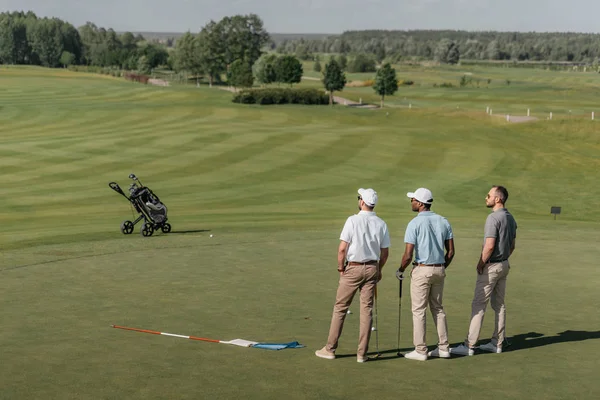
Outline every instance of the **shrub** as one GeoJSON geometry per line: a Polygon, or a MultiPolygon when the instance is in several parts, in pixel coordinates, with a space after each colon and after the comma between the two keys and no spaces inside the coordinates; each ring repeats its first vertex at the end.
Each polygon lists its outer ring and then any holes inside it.
{"type": "Polygon", "coordinates": [[[362,81],[359,80],[350,82],[345,85],[347,87],[371,87],[374,85],[375,81],[373,79],[370,79],[362,81]]]}
{"type": "Polygon", "coordinates": [[[145,84],[147,84],[150,77],[146,75],[128,72],[127,72],[123,74],[123,77],[127,80],[128,80],[145,84]]]}
{"type": "Polygon", "coordinates": [[[269,88],[267,89],[249,89],[240,91],[234,94],[233,102],[244,104],[259,104],[263,105],[278,104],[285,104],[324,105],[329,103],[329,97],[321,90],[313,88],[303,89],[281,88],[269,88]]]}
{"type": "Polygon", "coordinates": [[[398,80],[398,84],[399,86],[403,85],[406,86],[410,86],[414,85],[414,81],[410,80],[398,80]]]}
{"type": "Polygon", "coordinates": [[[376,62],[370,55],[364,54],[357,54],[353,60],[349,63],[347,68],[348,72],[357,73],[372,72],[376,72],[376,62]]]}

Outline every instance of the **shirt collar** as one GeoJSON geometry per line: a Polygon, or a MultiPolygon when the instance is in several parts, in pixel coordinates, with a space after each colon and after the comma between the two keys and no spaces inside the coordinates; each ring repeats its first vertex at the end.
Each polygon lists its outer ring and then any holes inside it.
{"type": "Polygon", "coordinates": [[[361,215],[359,214],[368,215],[375,215],[377,214],[373,211],[366,211],[362,210],[357,214],[361,215]]]}

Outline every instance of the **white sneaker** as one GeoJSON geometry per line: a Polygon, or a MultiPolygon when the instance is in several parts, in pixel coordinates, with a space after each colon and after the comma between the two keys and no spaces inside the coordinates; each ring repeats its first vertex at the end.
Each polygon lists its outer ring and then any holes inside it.
{"type": "Polygon", "coordinates": [[[496,346],[491,342],[484,345],[479,346],[479,350],[480,349],[487,352],[496,353],[502,353],[502,348],[496,346]]]}
{"type": "Polygon", "coordinates": [[[411,360],[426,361],[428,358],[427,354],[423,354],[419,353],[415,350],[414,351],[404,354],[404,358],[411,359],[411,360]]]}
{"type": "Polygon", "coordinates": [[[357,356],[357,362],[360,363],[364,363],[370,360],[369,357],[365,357],[357,356]]]}
{"type": "Polygon", "coordinates": [[[459,345],[459,346],[452,348],[448,349],[451,354],[466,356],[473,356],[474,354],[474,349],[470,348],[463,344],[459,345]]]}
{"type": "Polygon", "coordinates": [[[316,351],[315,354],[318,357],[331,360],[335,359],[335,353],[331,352],[327,350],[326,346],[321,349],[316,351]]]}
{"type": "Polygon", "coordinates": [[[427,353],[428,357],[429,357],[450,358],[451,356],[449,351],[444,351],[439,349],[439,347],[427,353]]]}

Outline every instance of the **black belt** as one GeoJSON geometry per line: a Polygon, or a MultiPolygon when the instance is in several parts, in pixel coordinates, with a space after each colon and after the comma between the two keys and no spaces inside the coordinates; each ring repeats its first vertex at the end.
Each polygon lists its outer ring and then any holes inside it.
{"type": "Polygon", "coordinates": [[[417,266],[434,267],[445,267],[445,264],[423,264],[417,263],[412,265],[417,266]]]}
{"type": "Polygon", "coordinates": [[[376,260],[367,260],[369,261],[361,262],[348,262],[348,265],[355,266],[364,265],[362,266],[371,265],[378,265],[379,262],[376,260]]]}
{"type": "Polygon", "coordinates": [[[497,263],[501,263],[507,261],[508,261],[508,259],[505,259],[501,260],[493,260],[495,261],[490,260],[487,262],[485,263],[488,264],[497,263]]]}

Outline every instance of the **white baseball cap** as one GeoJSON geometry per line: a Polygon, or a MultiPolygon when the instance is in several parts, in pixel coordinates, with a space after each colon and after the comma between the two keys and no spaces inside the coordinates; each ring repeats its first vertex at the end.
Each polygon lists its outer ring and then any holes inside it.
{"type": "Polygon", "coordinates": [[[377,203],[378,199],[378,196],[376,191],[370,188],[366,189],[360,188],[358,191],[358,193],[361,197],[364,202],[370,207],[374,207],[377,203]]]}
{"type": "Polygon", "coordinates": [[[414,198],[418,201],[425,204],[431,204],[433,201],[433,197],[432,193],[429,189],[423,188],[419,188],[414,192],[408,192],[406,196],[410,198],[414,198]]]}

